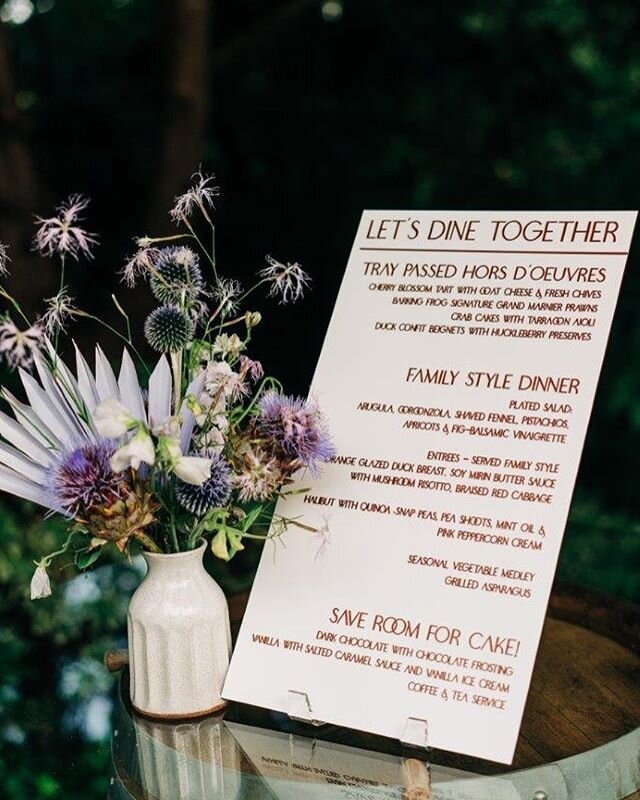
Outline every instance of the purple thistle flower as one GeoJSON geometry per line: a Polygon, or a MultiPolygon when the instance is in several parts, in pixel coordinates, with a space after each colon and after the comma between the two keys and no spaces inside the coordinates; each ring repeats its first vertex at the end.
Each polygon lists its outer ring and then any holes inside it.
{"type": "Polygon", "coordinates": [[[116,449],[116,445],[113,441],[104,439],[95,441],[88,440],[72,449],[61,451],[57,458],[47,471],[44,484],[51,498],[51,506],[57,508],[74,516],[87,513],[91,508],[110,504],[120,497],[123,477],[113,471],[110,464],[111,458],[116,449]]]}
{"type": "Polygon", "coordinates": [[[68,200],[56,208],[57,215],[49,218],[36,217],[37,231],[34,238],[33,247],[44,256],[69,255],[77,261],[81,253],[89,258],[93,258],[92,247],[98,243],[97,236],[84,230],[78,224],[83,218],[83,214],[90,201],[78,193],[70,196],[68,200]]]}
{"type": "Polygon", "coordinates": [[[327,462],[336,452],[329,434],[326,421],[315,401],[281,394],[275,391],[268,391],[259,402],[260,415],[257,422],[259,430],[271,439],[276,451],[280,451],[284,458],[297,463],[296,466],[308,467],[315,477],[319,471],[319,462],[327,462]]]}
{"type": "Polygon", "coordinates": [[[224,458],[218,453],[212,450],[205,450],[192,454],[211,459],[211,473],[209,478],[202,484],[198,486],[177,479],[176,486],[176,497],[180,505],[195,516],[200,517],[210,510],[224,506],[229,499],[232,487],[232,480],[230,467],[224,458]]]}

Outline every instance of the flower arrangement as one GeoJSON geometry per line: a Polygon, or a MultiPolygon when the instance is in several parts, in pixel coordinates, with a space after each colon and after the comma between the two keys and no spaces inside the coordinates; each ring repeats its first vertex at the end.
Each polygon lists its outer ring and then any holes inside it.
{"type": "MultiPolygon", "coordinates": [[[[124,333],[76,306],[65,281],[69,260],[92,259],[99,238],[82,227],[88,200],[76,194],[58,208],[51,218],[36,218],[35,250],[60,262],[60,288],[37,320],[28,319],[17,299],[0,285],[0,295],[10,307],[0,322],[0,353],[20,374],[27,402],[1,389],[14,417],[0,413],[0,489],[29,500],[69,519],[68,535],[60,549],[43,557],[37,564],[31,587],[32,600],[51,593],[48,569],[55,558],[71,555],[80,570],[89,568],[109,545],[126,554],[141,549],[159,554],[194,549],[202,537],[209,537],[214,555],[227,561],[244,548],[245,539],[279,537],[291,524],[310,532],[326,532],[274,513],[274,500],[290,492],[293,474],[305,468],[315,475],[334,452],[325,420],[316,402],[284,395],[281,384],[246,353],[261,315],[240,309],[256,289],[264,288],[284,305],[302,298],[311,280],[298,263],[281,263],[270,256],[249,290],[219,274],[215,251],[214,199],[219,193],[211,178],[197,172],[188,191],[176,199],[170,215],[179,228],[174,236],[136,239],[137,249],[122,271],[123,282],[130,288],[145,280],[158,304],[144,323],[144,337],[160,358],[151,371],[134,344],[129,317],[115,295],[112,300],[124,320],[124,333]],[[92,319],[126,342],[117,377],[99,345],[96,349],[94,370],[75,345],[75,372],[70,369],[60,355],[60,338],[70,322],[79,317],[92,319]],[[206,247],[198,227],[208,228],[212,246],[206,247]],[[141,384],[135,360],[144,376],[141,384]]],[[[9,260],[6,248],[0,246],[0,273],[6,274],[9,260]]]]}

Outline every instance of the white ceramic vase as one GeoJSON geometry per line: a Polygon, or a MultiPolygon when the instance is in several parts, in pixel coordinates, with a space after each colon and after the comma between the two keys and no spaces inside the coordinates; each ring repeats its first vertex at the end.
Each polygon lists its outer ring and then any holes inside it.
{"type": "Polygon", "coordinates": [[[241,750],[220,716],[211,716],[200,721],[171,724],[138,717],[133,720],[136,737],[136,748],[141,785],[146,792],[145,797],[161,800],[206,800],[211,797],[220,800],[238,800],[241,778],[241,750]]]}
{"type": "Polygon", "coordinates": [[[150,717],[162,719],[182,719],[200,717],[221,709],[225,704],[221,697],[221,690],[228,666],[231,647],[228,607],[224,593],[203,567],[203,555],[207,546],[204,539],[196,550],[174,554],[143,553],[148,567],[147,574],[131,599],[128,615],[128,629],[131,701],[135,710],[150,717]]]}

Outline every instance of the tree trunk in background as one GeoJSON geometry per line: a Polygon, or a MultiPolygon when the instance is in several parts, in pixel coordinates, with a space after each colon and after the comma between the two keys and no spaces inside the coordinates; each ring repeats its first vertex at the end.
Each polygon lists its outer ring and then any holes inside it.
{"type": "Polygon", "coordinates": [[[34,232],[33,215],[38,199],[38,189],[36,173],[31,152],[27,124],[16,104],[15,91],[8,39],[3,24],[0,28],[0,217],[3,221],[0,239],[10,245],[14,261],[20,253],[20,268],[14,267],[10,281],[10,288],[19,297],[36,303],[37,299],[50,292],[51,286],[46,270],[29,269],[23,254],[29,252],[31,238],[34,232]]]}
{"type": "Polygon", "coordinates": [[[174,196],[182,191],[189,177],[198,166],[203,156],[208,98],[207,76],[208,30],[211,0],[165,0],[157,4],[164,27],[164,51],[167,55],[163,129],[161,133],[155,185],[150,200],[150,228],[166,221],[174,196]]]}

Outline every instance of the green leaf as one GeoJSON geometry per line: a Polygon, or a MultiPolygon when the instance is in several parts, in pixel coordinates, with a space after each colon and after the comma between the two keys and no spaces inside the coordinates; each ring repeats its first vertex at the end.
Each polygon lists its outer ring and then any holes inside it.
{"type": "Polygon", "coordinates": [[[102,548],[97,548],[90,550],[86,550],[76,551],[75,558],[75,562],[79,570],[86,570],[98,560],[101,554],[102,548]]]}

